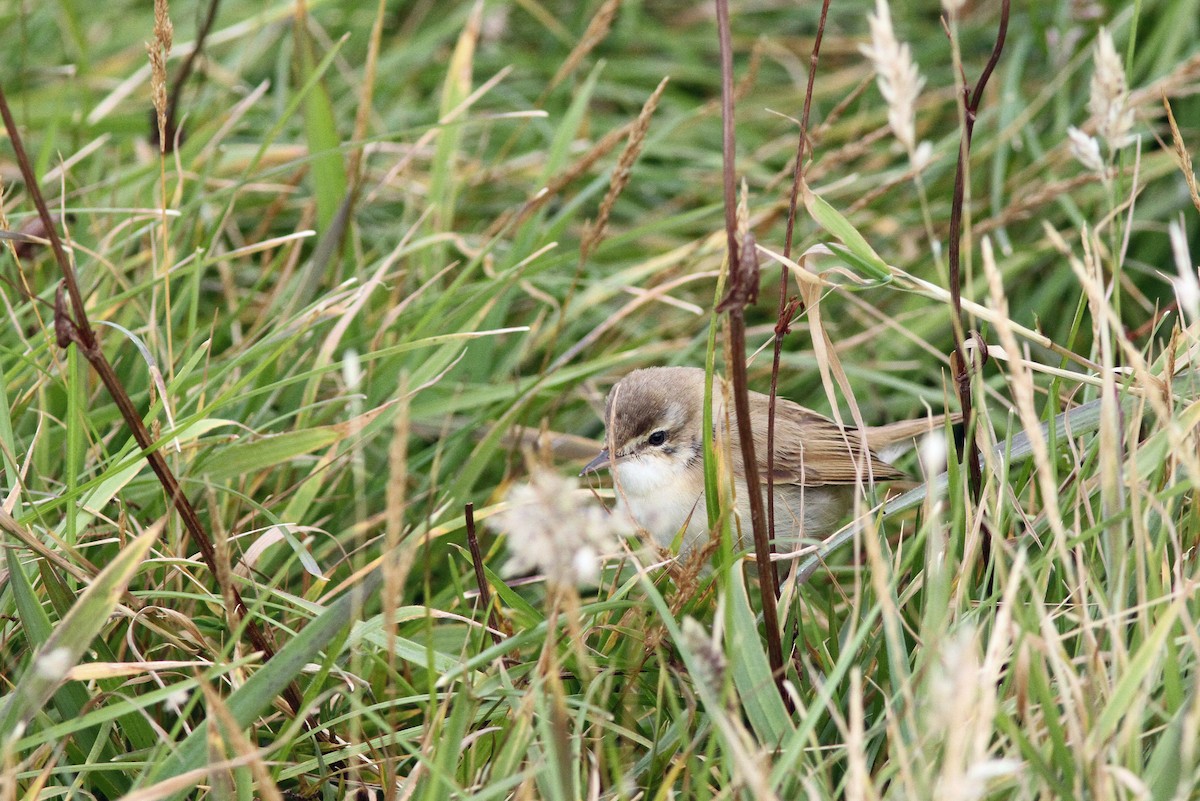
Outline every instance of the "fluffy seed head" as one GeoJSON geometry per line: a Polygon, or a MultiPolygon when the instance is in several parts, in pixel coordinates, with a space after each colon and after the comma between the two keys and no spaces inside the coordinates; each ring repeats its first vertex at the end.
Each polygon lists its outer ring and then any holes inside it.
{"type": "Polygon", "coordinates": [[[705,682],[714,692],[720,692],[723,682],[726,669],[726,661],[725,656],[719,645],[702,624],[690,617],[685,617],[681,625],[683,641],[686,646],[697,658],[697,665],[700,675],[696,676],[696,680],[705,682]]]}
{"type": "Polygon", "coordinates": [[[52,682],[61,681],[71,667],[71,654],[69,649],[65,647],[59,647],[39,655],[35,662],[34,667],[39,677],[52,682]]]}
{"type": "Polygon", "coordinates": [[[1073,126],[1069,126],[1067,131],[1070,151],[1073,157],[1089,170],[1102,174],[1105,172],[1105,167],[1098,140],[1073,126]]]}
{"type": "Polygon", "coordinates": [[[616,550],[620,538],[633,532],[631,523],[623,516],[610,514],[596,503],[579,494],[576,480],[540,468],[532,473],[528,482],[514,486],[506,496],[508,509],[488,519],[488,526],[507,537],[509,556],[503,571],[510,575],[534,571],[542,572],[549,583],[561,586],[577,586],[594,585],[598,579],[603,558],[616,550]]]}
{"type": "Polygon", "coordinates": [[[931,479],[939,474],[945,469],[947,462],[947,447],[944,435],[939,431],[934,430],[924,434],[919,441],[919,453],[922,470],[926,477],[931,479]]]}
{"type": "Polygon", "coordinates": [[[1133,113],[1128,103],[1128,91],[1125,72],[1120,58],[1117,53],[1111,35],[1102,27],[1097,37],[1093,54],[1094,68],[1091,82],[1088,109],[1098,133],[1111,150],[1117,150],[1130,142],[1129,134],[1133,124],[1133,113]]]}
{"type": "Polygon", "coordinates": [[[915,105],[924,81],[912,57],[911,50],[907,44],[899,42],[894,33],[889,7],[886,0],[876,0],[876,12],[867,16],[871,35],[871,45],[861,45],[860,50],[871,61],[876,73],[878,87],[888,106],[888,119],[890,128],[911,156],[916,151],[915,128],[915,105]]]}

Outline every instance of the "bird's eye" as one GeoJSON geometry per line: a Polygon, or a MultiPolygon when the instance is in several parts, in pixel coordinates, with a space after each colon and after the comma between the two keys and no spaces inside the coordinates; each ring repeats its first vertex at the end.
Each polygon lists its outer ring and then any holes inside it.
{"type": "Polygon", "coordinates": [[[667,435],[665,431],[660,430],[654,432],[648,437],[648,444],[655,447],[663,445],[666,441],[667,435]]]}

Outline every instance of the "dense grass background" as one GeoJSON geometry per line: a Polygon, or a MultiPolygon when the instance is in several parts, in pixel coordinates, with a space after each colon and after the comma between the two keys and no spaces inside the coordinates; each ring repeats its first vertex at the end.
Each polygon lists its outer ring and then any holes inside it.
{"type": "MultiPolygon", "coordinates": [[[[582,595],[501,582],[505,540],[479,527],[500,629],[490,636],[466,545],[463,504],[487,519],[534,462],[574,474],[601,436],[600,404],[610,382],[635,365],[704,363],[724,245],[716,30],[710,3],[623,3],[592,45],[583,44],[600,2],[222,3],[203,57],[181,95],[182,146],[164,159],[150,143],[152,9],[143,3],[62,3],[0,4],[0,78],[52,208],[63,210],[89,314],[113,363],[227,564],[220,583],[202,563],[95,373],[77,351],[55,346],[52,303],[60,274],[46,248],[0,255],[5,324],[0,340],[0,447],[5,512],[0,587],[0,789],[5,797],[339,797],[360,790],[417,798],[1192,798],[1200,781],[1197,600],[1196,320],[1170,312],[1178,274],[1167,225],[1200,254],[1200,225],[1164,119],[1164,93],[1192,152],[1200,135],[1200,2],[1018,3],[975,130],[968,210],[973,233],[963,295],[997,312],[977,327],[1014,357],[1007,320],[1056,342],[1059,353],[1015,335],[1029,362],[990,360],[975,387],[983,444],[1015,442],[1021,460],[992,459],[978,505],[952,463],[947,494],[861,527],[803,586],[787,583],[783,605],[793,712],[774,693],[755,620],[756,574],[724,561],[714,570],[653,566],[656,554],[631,554],[582,595]],[[1070,157],[1065,130],[1087,124],[1093,40],[1105,24],[1126,64],[1138,136],[1104,181],[1070,157]],[[630,124],[664,76],[670,79],[602,235],[593,233],[630,124]],[[283,650],[267,664],[252,652],[218,585],[234,583],[283,650]],[[1020,432],[1083,405],[1031,458],[1020,432]],[[990,293],[980,248],[985,233],[1004,292],[990,293]],[[304,694],[303,716],[276,701],[289,680],[304,694]]],[[[893,271],[887,284],[829,272],[820,305],[821,325],[864,420],[879,423],[957,406],[948,383],[950,309],[911,278],[946,286],[945,243],[959,133],[952,51],[935,2],[897,4],[892,16],[928,80],[917,108],[918,137],[934,148],[918,182],[893,137],[866,58],[866,2],[833,2],[815,84],[810,186],[862,233],[893,271]]],[[[737,158],[758,243],[779,253],[818,3],[743,2],[734,4],[737,158]]],[[[824,384],[807,314],[785,340],[780,393],[819,410],[850,414],[846,394],[824,384]]],[[[954,27],[968,82],[978,75],[996,35],[996,4],[967,3],[954,27]]],[[[0,147],[3,213],[14,231],[35,219],[6,140],[0,147]]],[[[771,264],[749,318],[751,348],[770,347],[779,279],[771,264]]],[[[174,2],[173,81],[205,9],[174,2]]],[[[831,238],[801,211],[796,252],[831,238]]],[[[751,385],[765,390],[771,366],[765,353],[751,364],[751,385]]]]}

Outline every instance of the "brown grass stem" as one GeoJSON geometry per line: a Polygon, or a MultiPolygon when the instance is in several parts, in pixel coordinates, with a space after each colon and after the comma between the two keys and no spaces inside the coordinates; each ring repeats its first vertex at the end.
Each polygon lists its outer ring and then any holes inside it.
{"type": "Polygon", "coordinates": [[[752,235],[746,235],[744,259],[739,256],[737,240],[734,117],[734,89],[732,73],[732,51],[728,4],[727,0],[716,0],[716,9],[721,68],[722,108],[723,189],[730,285],[729,293],[716,310],[728,312],[732,378],[740,447],[742,452],[756,556],[760,569],[758,573],[769,661],[774,678],[785,704],[790,704],[790,697],[785,691],[782,650],[777,609],[777,587],[774,570],[766,568],[770,563],[770,543],[750,420],[747,379],[744,307],[757,298],[758,282],[757,262],[752,235]]]}
{"type": "MultiPolygon", "coordinates": [[[[973,371],[966,352],[961,293],[961,251],[966,175],[974,126],[984,89],[1002,53],[1006,37],[1011,0],[1002,0],[999,25],[993,50],[973,90],[967,85],[964,76],[962,93],[963,133],[958,155],[951,206],[948,249],[949,283],[953,312],[954,356],[952,360],[956,388],[963,414],[963,426],[968,435],[956,444],[958,461],[966,460],[968,471],[968,481],[972,497],[977,505],[982,495],[982,477],[977,440],[971,433],[972,411],[971,378],[973,371]]],[[[985,565],[990,558],[991,536],[985,525],[983,550],[985,565]]]]}
{"type": "MultiPolygon", "coordinates": [[[[769,531],[775,531],[774,485],[775,425],[778,377],[781,364],[783,338],[790,330],[790,321],[803,306],[803,302],[796,298],[789,298],[787,291],[789,270],[781,264],[778,297],[777,319],[774,334],[772,367],[769,397],[767,439],[767,518],[769,531]]],[[[830,0],[823,0],[821,12],[809,62],[808,76],[800,124],[789,202],[783,253],[785,258],[790,258],[792,246],[800,186],[804,177],[812,97],[814,92],[816,71],[830,0]]],[[[778,565],[772,561],[772,570],[776,587],[780,585],[778,565]]]]}
{"type": "Polygon", "coordinates": [[[484,564],[477,536],[474,515],[474,505],[471,501],[464,504],[464,515],[467,539],[482,607],[487,610],[488,624],[493,641],[497,646],[502,641],[499,632],[499,626],[484,568],[484,564]]]}
{"type": "Polygon", "coordinates": [[[160,128],[156,125],[152,125],[152,143],[160,145],[163,153],[173,153],[177,142],[182,140],[178,135],[177,113],[183,89],[195,66],[197,59],[202,55],[205,43],[215,21],[220,0],[210,0],[205,16],[198,29],[195,44],[184,60],[172,88],[166,107],[165,123],[161,126],[165,134],[161,143],[157,141],[160,128]]]}

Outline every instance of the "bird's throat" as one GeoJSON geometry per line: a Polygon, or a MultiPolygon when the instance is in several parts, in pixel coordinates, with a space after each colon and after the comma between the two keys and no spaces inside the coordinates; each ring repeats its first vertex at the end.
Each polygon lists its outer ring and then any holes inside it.
{"type": "Polygon", "coordinates": [[[618,502],[630,515],[638,525],[646,529],[660,545],[667,547],[686,523],[689,527],[689,535],[700,534],[707,529],[704,506],[701,500],[704,492],[703,471],[690,469],[688,464],[682,462],[675,464],[665,459],[627,459],[613,466],[618,502]]]}

